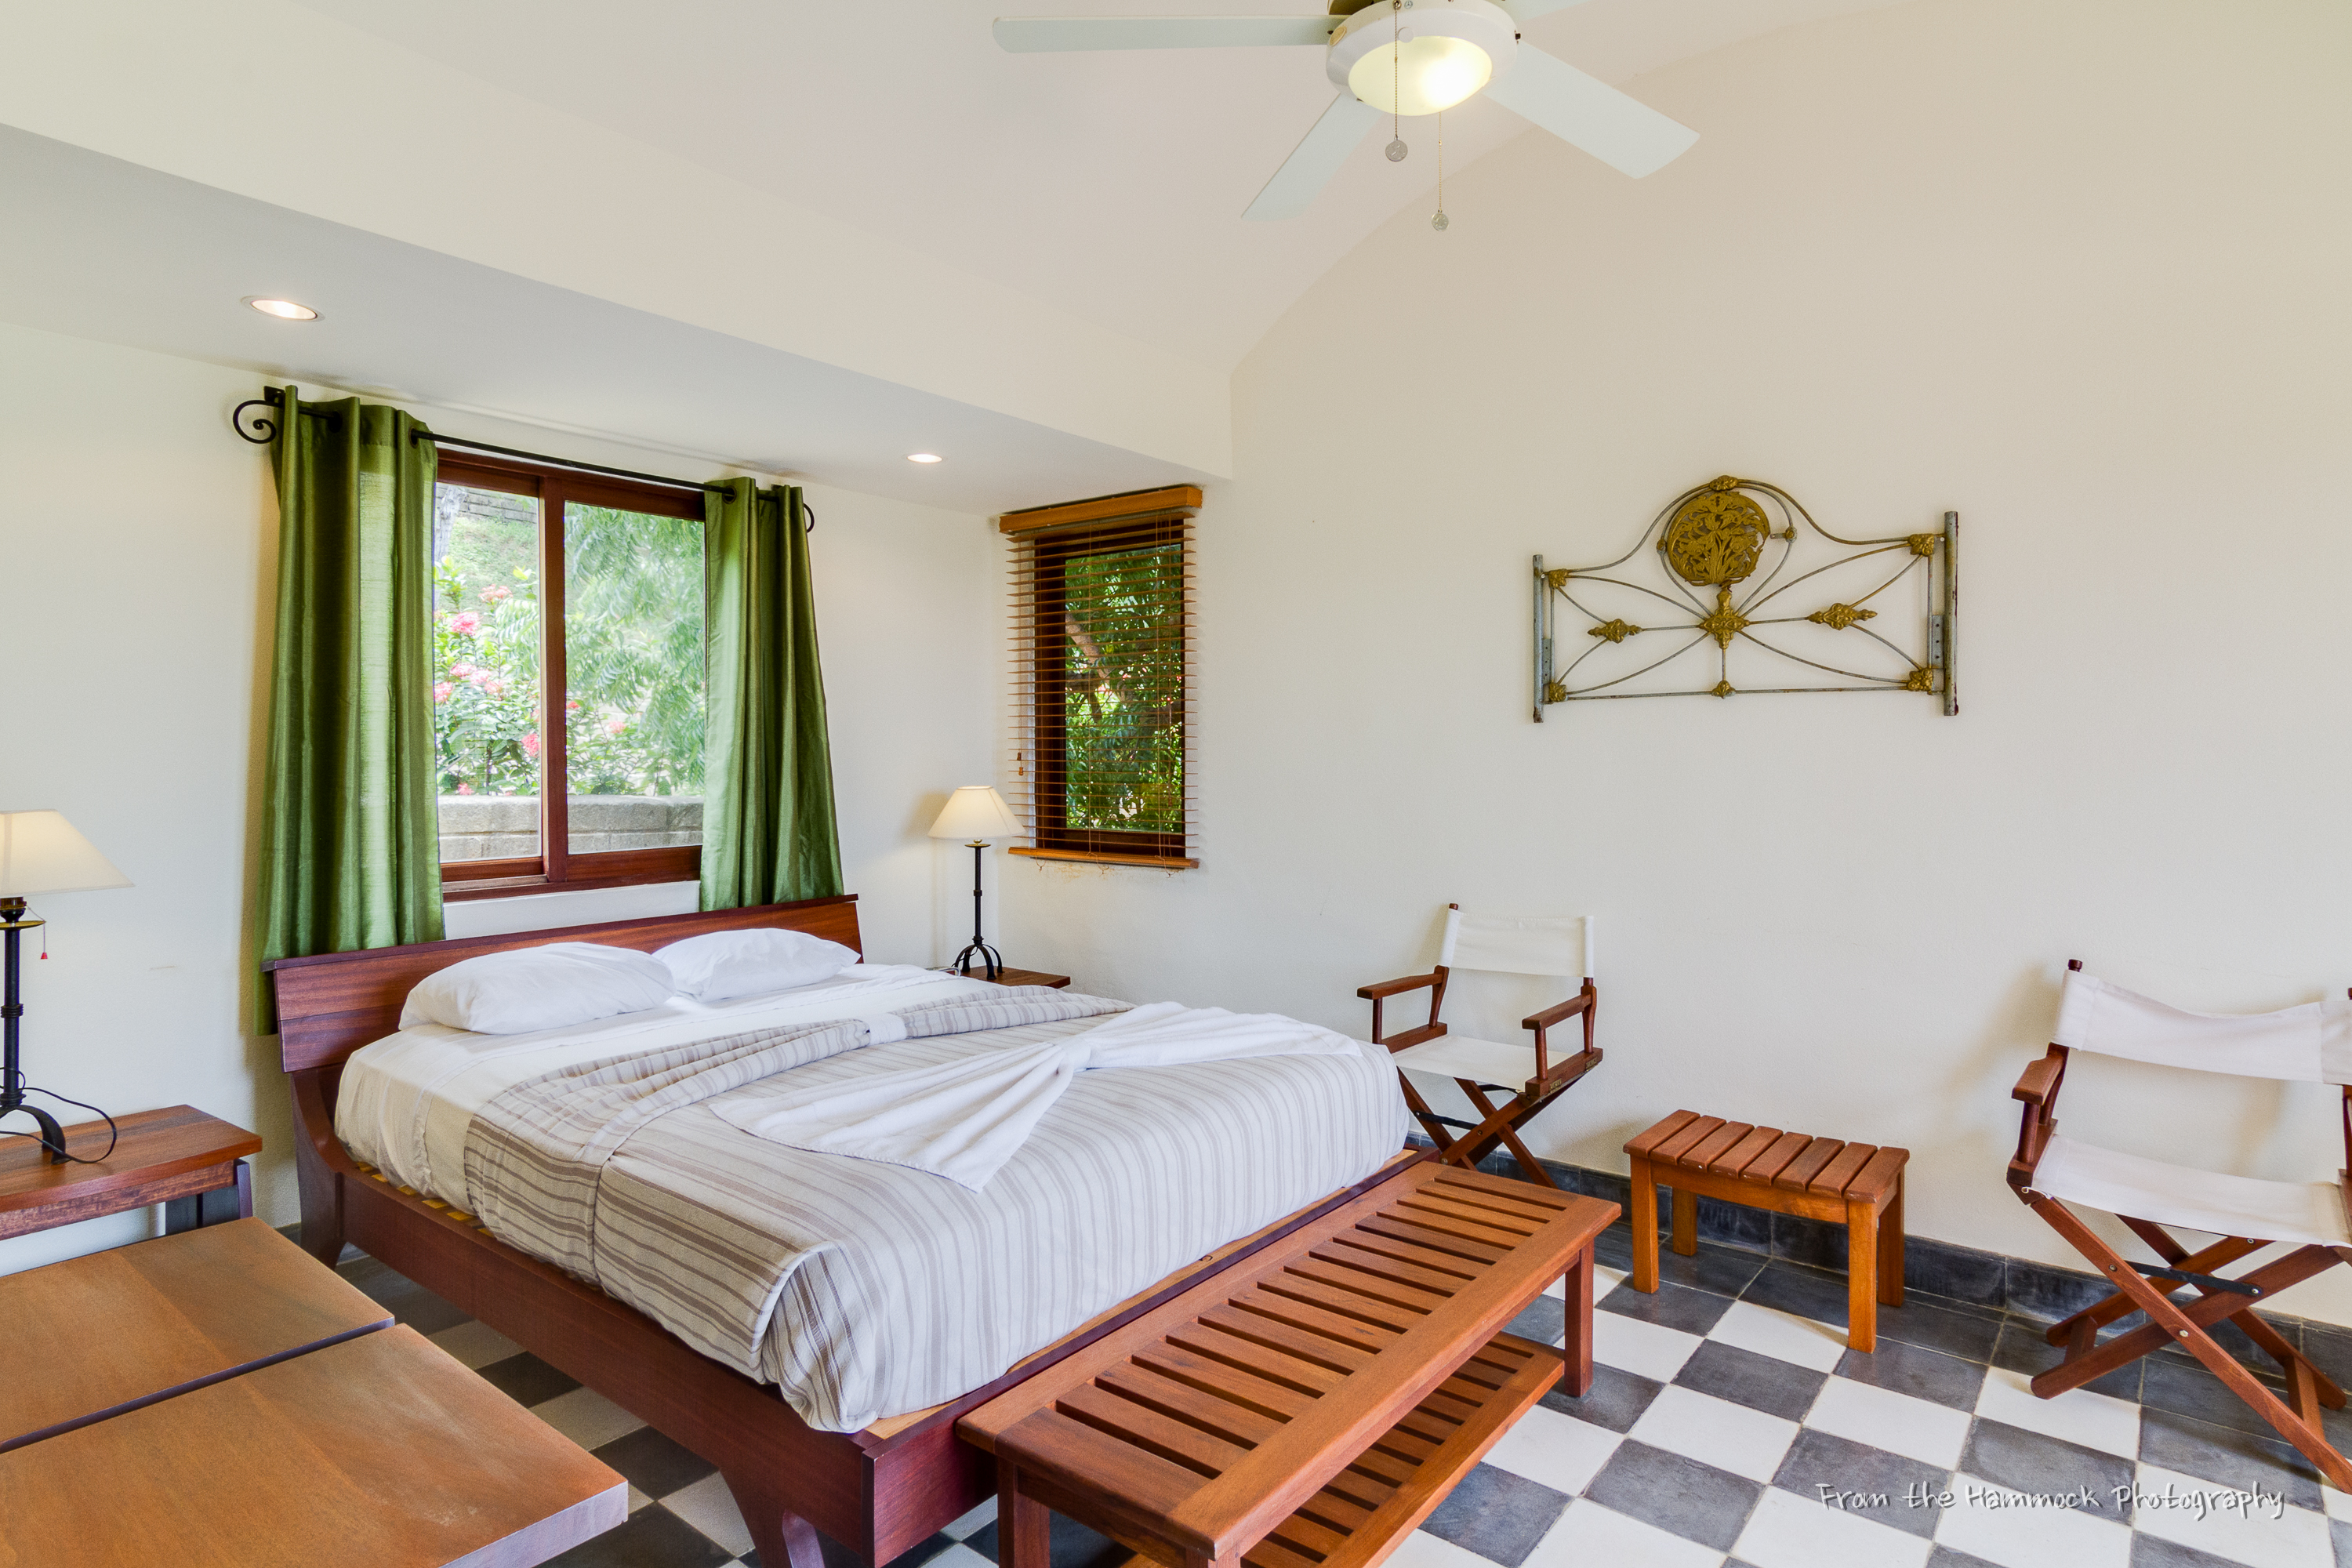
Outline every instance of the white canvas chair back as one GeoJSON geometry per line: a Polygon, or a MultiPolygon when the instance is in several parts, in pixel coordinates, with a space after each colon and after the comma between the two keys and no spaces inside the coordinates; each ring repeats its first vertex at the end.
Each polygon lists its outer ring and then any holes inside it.
{"type": "Polygon", "coordinates": [[[2341,996],[2264,1014],[2216,1016],[2183,1011],[2074,970],[2067,973],[2053,1043],[2074,1049],[2158,1065],[2274,1079],[2342,1085],[2352,1081],[2352,1001],[2341,996]]]}
{"type": "Polygon", "coordinates": [[[1532,975],[1590,978],[1593,976],[1591,917],[1524,917],[1484,915],[1452,908],[1448,913],[1438,964],[1448,969],[1458,968],[1532,975]]]}

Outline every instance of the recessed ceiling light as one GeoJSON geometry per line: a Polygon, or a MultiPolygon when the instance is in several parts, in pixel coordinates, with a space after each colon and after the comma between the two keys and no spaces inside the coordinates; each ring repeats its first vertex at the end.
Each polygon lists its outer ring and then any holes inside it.
{"type": "Polygon", "coordinates": [[[308,321],[319,319],[319,311],[293,301],[278,299],[247,297],[243,302],[257,311],[278,319],[299,321],[308,321]]]}
{"type": "Polygon", "coordinates": [[[908,455],[908,461],[919,464],[933,464],[940,462],[943,458],[935,454],[919,452],[908,455]]]}

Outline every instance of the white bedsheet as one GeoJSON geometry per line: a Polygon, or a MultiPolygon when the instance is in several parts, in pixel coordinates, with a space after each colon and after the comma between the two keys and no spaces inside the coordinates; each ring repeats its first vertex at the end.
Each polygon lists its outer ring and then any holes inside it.
{"type": "Polygon", "coordinates": [[[673,1046],[716,1035],[849,1017],[875,1019],[877,1039],[902,1037],[894,1016],[901,1009],[967,995],[1002,994],[992,984],[908,965],[856,965],[824,983],[712,1005],[676,996],[659,1008],[529,1035],[488,1036],[436,1025],[416,1026],[362,1047],[347,1059],[335,1115],[338,1134],[355,1157],[376,1166],[394,1181],[470,1211],[475,1206],[466,1187],[464,1152],[467,1131],[480,1107],[516,1083],[570,1065],[673,1046]]]}

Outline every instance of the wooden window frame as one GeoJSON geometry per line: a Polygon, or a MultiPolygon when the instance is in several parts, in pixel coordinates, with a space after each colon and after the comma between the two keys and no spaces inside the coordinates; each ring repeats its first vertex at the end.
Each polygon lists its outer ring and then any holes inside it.
{"type": "Polygon", "coordinates": [[[1014,557],[1015,637],[1013,756],[1017,811],[1024,819],[1032,843],[1012,847],[1009,853],[1028,858],[1136,866],[1171,870],[1195,868],[1193,721],[1192,664],[1193,542],[1191,525],[1202,500],[1196,487],[1171,487],[1008,514],[999,519],[1000,531],[1024,547],[1014,557]],[[1183,682],[1183,827],[1176,832],[1071,829],[1066,826],[1067,767],[1064,718],[1067,636],[1034,612],[1041,598],[1058,597],[1067,562],[1099,543],[1108,549],[1131,548],[1138,529],[1165,522],[1165,541],[1181,548],[1179,635],[1185,651],[1183,682]],[[1045,765],[1045,755],[1060,755],[1059,766],[1045,765]]]}
{"type": "Polygon", "coordinates": [[[442,453],[436,481],[535,499],[539,509],[540,690],[541,695],[540,856],[440,863],[444,903],[643,884],[699,879],[700,845],[574,854],[569,850],[568,736],[560,717],[569,691],[564,637],[564,507],[572,502],[704,522],[703,499],[691,488],[671,489],[483,453],[442,453]]]}

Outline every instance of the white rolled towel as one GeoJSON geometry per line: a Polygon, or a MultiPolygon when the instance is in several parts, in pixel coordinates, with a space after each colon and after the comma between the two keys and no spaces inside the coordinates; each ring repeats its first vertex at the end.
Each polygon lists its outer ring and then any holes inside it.
{"type": "Polygon", "coordinates": [[[711,1106],[718,1115],[749,1132],[788,1146],[899,1164],[939,1174],[977,1192],[1018,1151],[1080,1071],[1138,1067],[1190,1065],[1250,1057],[1344,1054],[1360,1048],[1349,1037],[1276,1014],[1237,1015],[1223,1008],[1187,1008],[1172,1002],[1133,1008],[1069,1038],[994,1051],[940,1065],[857,1077],[776,1096],[730,1097],[711,1106]]]}

